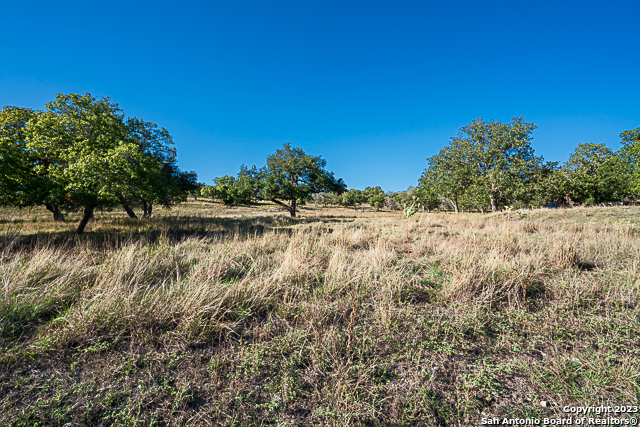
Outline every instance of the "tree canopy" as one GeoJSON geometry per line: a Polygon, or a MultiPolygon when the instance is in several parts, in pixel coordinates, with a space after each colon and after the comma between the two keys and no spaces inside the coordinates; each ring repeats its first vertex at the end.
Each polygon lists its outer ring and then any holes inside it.
{"type": "Polygon", "coordinates": [[[61,210],[82,211],[82,218],[76,231],[81,234],[96,208],[109,208],[121,204],[130,216],[136,216],[130,206],[133,203],[144,203],[146,213],[150,215],[152,203],[161,203],[168,206],[184,199],[185,192],[192,188],[196,177],[194,172],[181,172],[177,166],[175,152],[168,132],[154,124],[134,118],[126,120],[124,112],[107,98],[96,99],[89,94],[58,94],[43,112],[5,106],[0,115],[0,202],[19,206],[42,205],[52,212],[55,220],[64,220],[61,210]]]}
{"type": "Polygon", "coordinates": [[[64,221],[64,212],[82,211],[82,218],[76,231],[81,234],[96,209],[111,209],[120,205],[131,218],[138,218],[133,209],[142,207],[144,217],[150,217],[154,204],[169,207],[186,199],[188,195],[205,195],[221,201],[226,205],[247,205],[258,200],[267,200],[279,205],[295,217],[299,206],[315,198],[316,202],[357,207],[365,202],[377,210],[384,206],[394,210],[411,199],[429,210],[448,205],[456,212],[468,209],[495,211],[505,207],[540,206],[551,203],[590,204],[619,200],[640,195],[640,127],[620,133],[622,148],[616,152],[602,144],[585,143],[579,145],[566,163],[548,162],[535,154],[531,142],[535,125],[518,116],[506,123],[478,118],[462,128],[437,154],[429,158],[416,188],[410,187],[406,191],[386,193],[378,186],[347,190],[344,181],[326,169],[326,160],[319,156],[310,155],[288,143],[267,158],[263,168],[241,166],[238,176],[215,177],[212,187],[198,183],[196,173],[179,170],[174,142],[167,129],[135,117],[128,117],[111,99],[73,94],[60,94],[41,111],[5,105],[0,112],[0,204],[18,206],[43,206],[51,212],[55,221],[64,221]]]}
{"type": "Polygon", "coordinates": [[[6,106],[0,112],[0,204],[4,205],[27,206],[33,204],[32,195],[40,187],[34,169],[36,160],[32,154],[27,152],[28,131],[27,126],[29,122],[37,118],[40,112],[25,108],[6,106]]]}
{"type": "Polygon", "coordinates": [[[462,207],[483,209],[488,206],[493,212],[506,205],[512,205],[515,201],[531,200],[531,187],[539,181],[539,176],[545,168],[544,159],[535,156],[531,143],[531,135],[536,126],[532,123],[526,123],[522,117],[512,118],[511,123],[503,123],[499,121],[485,121],[481,117],[461,129],[457,136],[451,139],[450,143],[437,154],[427,160],[428,167],[421,176],[419,188],[431,205],[436,204],[434,195],[438,195],[450,203],[456,213],[462,207]]]}
{"type": "Polygon", "coordinates": [[[345,206],[353,206],[354,210],[357,210],[357,205],[361,204],[366,198],[365,194],[361,191],[356,189],[351,189],[342,194],[342,204],[345,206]]]}
{"type": "Polygon", "coordinates": [[[214,185],[205,187],[200,191],[203,196],[219,200],[226,205],[249,205],[253,199],[257,198],[257,194],[259,187],[259,182],[255,168],[251,170],[243,165],[237,177],[226,175],[226,176],[214,178],[214,185]]]}
{"type": "Polygon", "coordinates": [[[383,195],[375,194],[377,195],[373,195],[369,200],[369,203],[371,207],[372,207],[377,211],[383,207],[384,207],[385,199],[383,195]]]}
{"type": "Polygon", "coordinates": [[[319,156],[308,155],[300,148],[292,148],[290,143],[285,143],[283,149],[279,149],[267,158],[267,164],[257,172],[258,197],[264,200],[270,200],[286,209],[295,218],[298,205],[310,200],[312,195],[323,192],[335,192],[341,194],[347,189],[343,179],[336,179],[333,172],[326,171],[326,160],[319,156]]]}
{"type": "Polygon", "coordinates": [[[623,147],[620,154],[628,164],[629,168],[629,191],[634,195],[640,194],[640,127],[636,128],[637,129],[622,132],[620,136],[623,147]]]}
{"type": "Polygon", "coordinates": [[[624,159],[603,144],[584,143],[578,146],[564,167],[565,178],[564,187],[567,201],[571,203],[590,204],[613,201],[621,199],[629,193],[628,177],[629,171],[624,159]]]}
{"type": "Polygon", "coordinates": [[[621,133],[623,148],[617,153],[602,144],[585,143],[579,145],[566,163],[560,166],[557,162],[545,162],[543,158],[535,156],[531,143],[532,133],[537,127],[520,117],[512,119],[510,123],[477,119],[464,128],[436,155],[427,160],[427,167],[420,178],[417,192],[423,206],[435,207],[439,201],[450,204],[456,214],[460,209],[497,210],[505,206],[539,206],[556,203],[581,204],[587,205],[613,201],[635,196],[640,193],[640,171],[637,164],[640,154],[640,128],[621,133]]]}

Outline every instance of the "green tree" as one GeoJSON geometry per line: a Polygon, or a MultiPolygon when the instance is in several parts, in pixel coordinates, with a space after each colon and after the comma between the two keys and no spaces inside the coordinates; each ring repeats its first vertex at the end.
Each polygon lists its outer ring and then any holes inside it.
{"type": "Polygon", "coordinates": [[[495,211],[506,204],[512,205],[520,193],[523,193],[528,180],[533,179],[534,173],[543,162],[542,158],[534,156],[534,151],[531,145],[531,133],[538,127],[531,123],[525,122],[523,118],[512,118],[511,123],[502,123],[498,121],[485,121],[481,118],[474,120],[470,125],[463,127],[457,137],[453,139],[453,144],[460,143],[471,148],[467,154],[466,159],[475,169],[474,177],[475,193],[485,194],[489,201],[491,210],[495,211]]]}
{"type": "MultiPolygon", "coordinates": [[[[188,196],[198,190],[197,172],[193,171],[181,171],[176,163],[165,163],[163,166],[163,173],[165,177],[165,185],[162,189],[162,197],[160,201],[164,208],[169,208],[179,203],[187,201],[188,196]]],[[[152,214],[149,210],[149,216],[152,214]]]]}
{"type": "Polygon", "coordinates": [[[296,216],[297,208],[299,204],[310,200],[312,194],[327,191],[333,191],[341,194],[347,189],[342,179],[336,179],[333,173],[326,170],[326,161],[319,156],[306,155],[301,148],[291,148],[290,143],[286,143],[283,149],[278,150],[267,158],[267,165],[258,172],[259,182],[258,195],[264,200],[269,200],[285,208],[292,217],[296,216]]]}
{"type": "Polygon", "coordinates": [[[219,177],[214,179],[214,186],[208,187],[211,189],[209,193],[213,199],[219,200],[226,205],[250,204],[252,188],[243,189],[236,178],[232,176],[226,175],[227,176],[219,177]]]}
{"type": "Polygon", "coordinates": [[[418,187],[409,186],[407,190],[395,193],[393,200],[403,207],[407,205],[416,204],[420,209],[424,210],[425,208],[429,211],[438,207],[441,202],[437,192],[434,191],[432,184],[423,180],[418,182],[420,183],[418,187]]]}
{"type": "Polygon", "coordinates": [[[74,94],[66,95],[58,94],[55,101],[47,104],[47,111],[33,124],[27,148],[30,152],[43,153],[43,157],[56,159],[37,164],[36,168],[37,173],[55,184],[55,188],[64,190],[64,195],[59,192],[50,194],[53,203],[66,206],[69,210],[82,209],[83,215],[76,232],[81,234],[96,208],[114,205],[118,197],[112,192],[114,188],[112,168],[120,159],[137,150],[136,145],[126,142],[127,130],[123,121],[124,115],[117,105],[110,102],[108,98],[96,99],[87,94],[83,95],[74,94]]]}
{"type": "Polygon", "coordinates": [[[206,184],[202,182],[196,182],[195,189],[188,195],[194,198],[194,201],[198,201],[198,197],[200,197],[202,189],[204,188],[206,184]]]}
{"type": "Polygon", "coordinates": [[[428,167],[424,171],[420,179],[420,188],[431,193],[435,193],[450,203],[456,213],[459,213],[459,202],[464,198],[474,181],[474,176],[476,171],[468,160],[468,153],[471,148],[467,141],[462,140],[452,141],[449,146],[445,147],[436,155],[427,160],[428,167]]]}
{"type": "Polygon", "coordinates": [[[214,178],[214,185],[207,187],[207,196],[215,200],[218,200],[226,205],[233,205],[234,201],[232,193],[232,187],[235,182],[235,177],[228,175],[223,176],[214,178]]]}
{"type": "Polygon", "coordinates": [[[357,209],[357,205],[361,204],[365,199],[365,197],[362,191],[354,189],[349,190],[342,195],[342,204],[345,206],[353,206],[355,211],[357,209]]]}
{"type": "MultiPolygon", "coordinates": [[[[119,198],[135,203],[142,203],[144,217],[152,216],[152,208],[154,204],[159,204],[167,208],[181,202],[186,201],[188,196],[198,194],[201,186],[197,181],[197,174],[192,171],[181,171],[177,164],[177,155],[172,138],[166,129],[155,124],[134,117],[127,120],[127,141],[135,143],[140,153],[137,158],[130,156],[125,163],[131,170],[119,172],[119,176],[128,178],[120,181],[122,186],[119,194],[127,193],[126,197],[119,198]]],[[[121,203],[130,216],[136,216],[128,211],[124,203],[121,203]]]]}
{"type": "Polygon", "coordinates": [[[530,172],[524,186],[521,186],[516,196],[516,200],[512,207],[519,208],[529,206],[536,207],[540,207],[550,203],[565,203],[566,174],[560,168],[557,162],[547,162],[541,164],[533,165],[534,168],[530,172]]]}
{"type": "Polygon", "coordinates": [[[145,216],[150,216],[152,203],[161,203],[168,206],[184,199],[184,192],[194,183],[194,173],[180,172],[175,161],[175,154],[170,137],[165,129],[159,129],[155,124],[142,121],[135,118],[124,121],[124,112],[107,98],[96,99],[89,94],[58,94],[55,101],[47,104],[47,112],[32,122],[27,150],[41,157],[34,168],[37,175],[51,184],[56,191],[49,192],[44,202],[56,206],[63,206],[70,210],[82,209],[83,215],[76,232],[81,234],[97,208],[103,208],[121,204],[130,216],[136,217],[129,204],[138,201],[143,202],[145,216]]]}
{"type": "Polygon", "coordinates": [[[435,183],[434,183],[427,179],[430,177],[423,175],[419,180],[418,186],[415,189],[413,196],[415,196],[418,203],[425,208],[428,212],[439,207],[441,203],[440,197],[438,194],[435,183]]]}
{"type": "Polygon", "coordinates": [[[565,192],[567,201],[571,203],[579,203],[588,205],[596,203],[609,202],[622,199],[629,193],[629,177],[630,167],[624,157],[615,153],[603,144],[584,143],[579,145],[563,168],[566,179],[565,192]]]}
{"type": "MultiPolygon", "coordinates": [[[[39,112],[26,108],[7,106],[0,110],[0,204],[5,205],[26,206],[37,204],[39,193],[46,193],[47,189],[43,188],[45,183],[40,181],[33,171],[38,158],[27,150],[28,130],[27,126],[31,120],[37,119],[39,112]]],[[[54,219],[59,220],[64,219],[58,210],[58,215],[54,215],[54,219]]]]}
{"type": "Polygon", "coordinates": [[[365,198],[368,202],[370,198],[374,196],[384,196],[384,192],[379,185],[375,187],[366,187],[363,192],[362,192],[365,198]]]}
{"type": "Polygon", "coordinates": [[[64,221],[64,216],[61,211],[66,192],[63,184],[52,179],[50,174],[52,166],[61,165],[63,161],[61,154],[63,147],[59,140],[53,140],[48,144],[35,146],[34,128],[40,123],[51,123],[55,116],[51,113],[45,113],[17,107],[5,107],[0,114],[0,139],[2,158],[0,165],[2,172],[2,181],[0,185],[1,200],[3,204],[9,204],[17,206],[31,206],[42,205],[53,214],[54,221],[64,221]]]}
{"type": "Polygon", "coordinates": [[[340,205],[342,202],[342,191],[339,192],[333,191],[329,192],[326,192],[325,202],[329,205],[340,205]]]}
{"type": "Polygon", "coordinates": [[[236,180],[236,198],[240,204],[250,205],[252,201],[258,201],[262,189],[262,185],[260,177],[260,173],[254,165],[251,169],[242,164],[236,180]]]}
{"type": "Polygon", "coordinates": [[[212,186],[206,185],[202,187],[200,191],[200,195],[205,198],[210,198],[214,200],[216,199],[216,193],[215,186],[212,186]]]}
{"type": "Polygon", "coordinates": [[[165,128],[159,128],[155,123],[149,122],[133,117],[126,121],[127,134],[126,141],[133,144],[126,156],[120,156],[112,169],[113,178],[109,181],[114,185],[112,191],[129,216],[133,218],[137,218],[132,208],[132,204],[143,204],[143,215],[147,217],[151,215],[153,203],[166,204],[171,198],[171,194],[177,193],[178,184],[176,180],[179,173],[176,163],[176,153],[171,136],[165,128]]]}
{"type": "Polygon", "coordinates": [[[512,119],[511,123],[502,123],[498,121],[485,121],[481,117],[461,129],[456,137],[452,138],[449,145],[441,150],[437,155],[428,159],[428,166],[421,179],[422,187],[449,201],[457,214],[461,207],[483,209],[488,205],[493,212],[506,204],[512,205],[520,198],[528,195],[528,185],[536,180],[537,174],[544,165],[543,158],[535,156],[531,143],[531,134],[536,127],[533,123],[527,123],[521,117],[512,119]]]}
{"type": "Polygon", "coordinates": [[[373,195],[369,200],[369,204],[373,207],[376,212],[383,207],[384,207],[385,201],[385,197],[382,195],[373,195]]]}
{"type": "Polygon", "coordinates": [[[0,115],[0,172],[5,179],[0,179],[0,202],[18,205],[43,205],[54,214],[54,220],[63,220],[62,209],[84,211],[76,232],[81,234],[95,209],[121,204],[130,216],[136,217],[129,204],[143,201],[146,214],[150,215],[152,203],[161,203],[167,206],[184,199],[184,192],[193,191],[196,175],[192,172],[181,172],[177,166],[174,149],[168,132],[154,124],[133,118],[124,122],[124,114],[115,103],[111,103],[108,98],[97,99],[88,94],[58,94],[53,102],[47,104],[45,113],[5,106],[0,115]]]}
{"type": "Polygon", "coordinates": [[[630,169],[629,174],[629,187],[630,195],[637,196],[640,194],[640,127],[633,130],[625,131],[620,134],[621,142],[623,145],[620,155],[625,159],[628,164],[630,169]]]}
{"type": "Polygon", "coordinates": [[[258,175],[258,171],[254,168],[250,170],[244,165],[242,165],[237,177],[238,178],[228,175],[214,179],[214,185],[205,188],[202,194],[206,197],[210,197],[221,201],[226,205],[250,205],[253,199],[258,197],[260,186],[258,175]]]}

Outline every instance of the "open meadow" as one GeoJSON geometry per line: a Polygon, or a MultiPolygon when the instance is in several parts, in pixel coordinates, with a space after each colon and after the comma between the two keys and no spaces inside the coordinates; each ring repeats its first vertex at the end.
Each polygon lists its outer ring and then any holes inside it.
{"type": "Polygon", "coordinates": [[[157,210],[151,219],[132,220],[119,212],[97,212],[82,236],[73,234],[78,217],[55,223],[47,210],[3,209],[0,219],[0,419],[5,426],[212,426],[311,426],[454,426],[480,425],[483,417],[565,418],[564,405],[638,405],[640,398],[640,207],[585,208],[529,211],[523,215],[419,213],[407,220],[401,213],[305,207],[295,219],[269,205],[229,209],[210,202],[190,201],[169,211],[157,210]],[[407,226],[411,253],[407,254],[407,226]]]}

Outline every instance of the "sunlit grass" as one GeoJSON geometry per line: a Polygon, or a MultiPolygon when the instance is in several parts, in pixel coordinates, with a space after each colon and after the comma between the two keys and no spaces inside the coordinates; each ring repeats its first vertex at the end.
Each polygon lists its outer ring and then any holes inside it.
{"type": "Polygon", "coordinates": [[[0,301],[1,420],[16,425],[63,425],[68,422],[91,425],[361,425],[473,425],[482,417],[520,413],[562,417],[562,405],[633,404],[640,395],[638,368],[639,299],[640,207],[532,211],[512,221],[501,214],[418,214],[408,220],[412,257],[406,254],[407,219],[399,212],[358,213],[345,209],[307,209],[295,220],[269,206],[228,209],[218,204],[191,202],[171,211],[157,211],[156,218],[134,221],[115,213],[98,214],[83,237],[73,236],[73,224],[56,224],[41,212],[5,211],[0,225],[2,233],[0,273],[3,297],[0,301]],[[541,400],[554,403],[543,409],[541,400]]]}

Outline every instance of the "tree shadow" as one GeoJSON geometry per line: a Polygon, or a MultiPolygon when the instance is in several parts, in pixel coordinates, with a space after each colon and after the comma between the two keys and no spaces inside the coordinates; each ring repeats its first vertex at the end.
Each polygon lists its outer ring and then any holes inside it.
{"type": "Polygon", "coordinates": [[[592,271],[596,269],[597,267],[596,263],[590,262],[577,262],[576,267],[581,271],[592,271]]]}
{"type": "MultiPolygon", "coordinates": [[[[142,241],[146,243],[169,242],[178,242],[190,237],[203,238],[223,238],[229,236],[236,236],[240,238],[258,237],[268,233],[285,234],[290,235],[302,225],[347,223],[354,222],[355,218],[325,217],[319,216],[294,218],[282,215],[264,215],[238,218],[217,216],[180,215],[168,216],[136,219],[118,217],[114,218],[98,218],[90,221],[87,231],[81,235],[75,235],[73,225],[65,230],[29,232],[28,228],[7,233],[0,237],[0,251],[7,251],[34,248],[42,244],[72,248],[81,244],[96,248],[116,248],[132,242],[142,241]]],[[[327,232],[332,232],[333,228],[328,228],[327,232]]]]}

